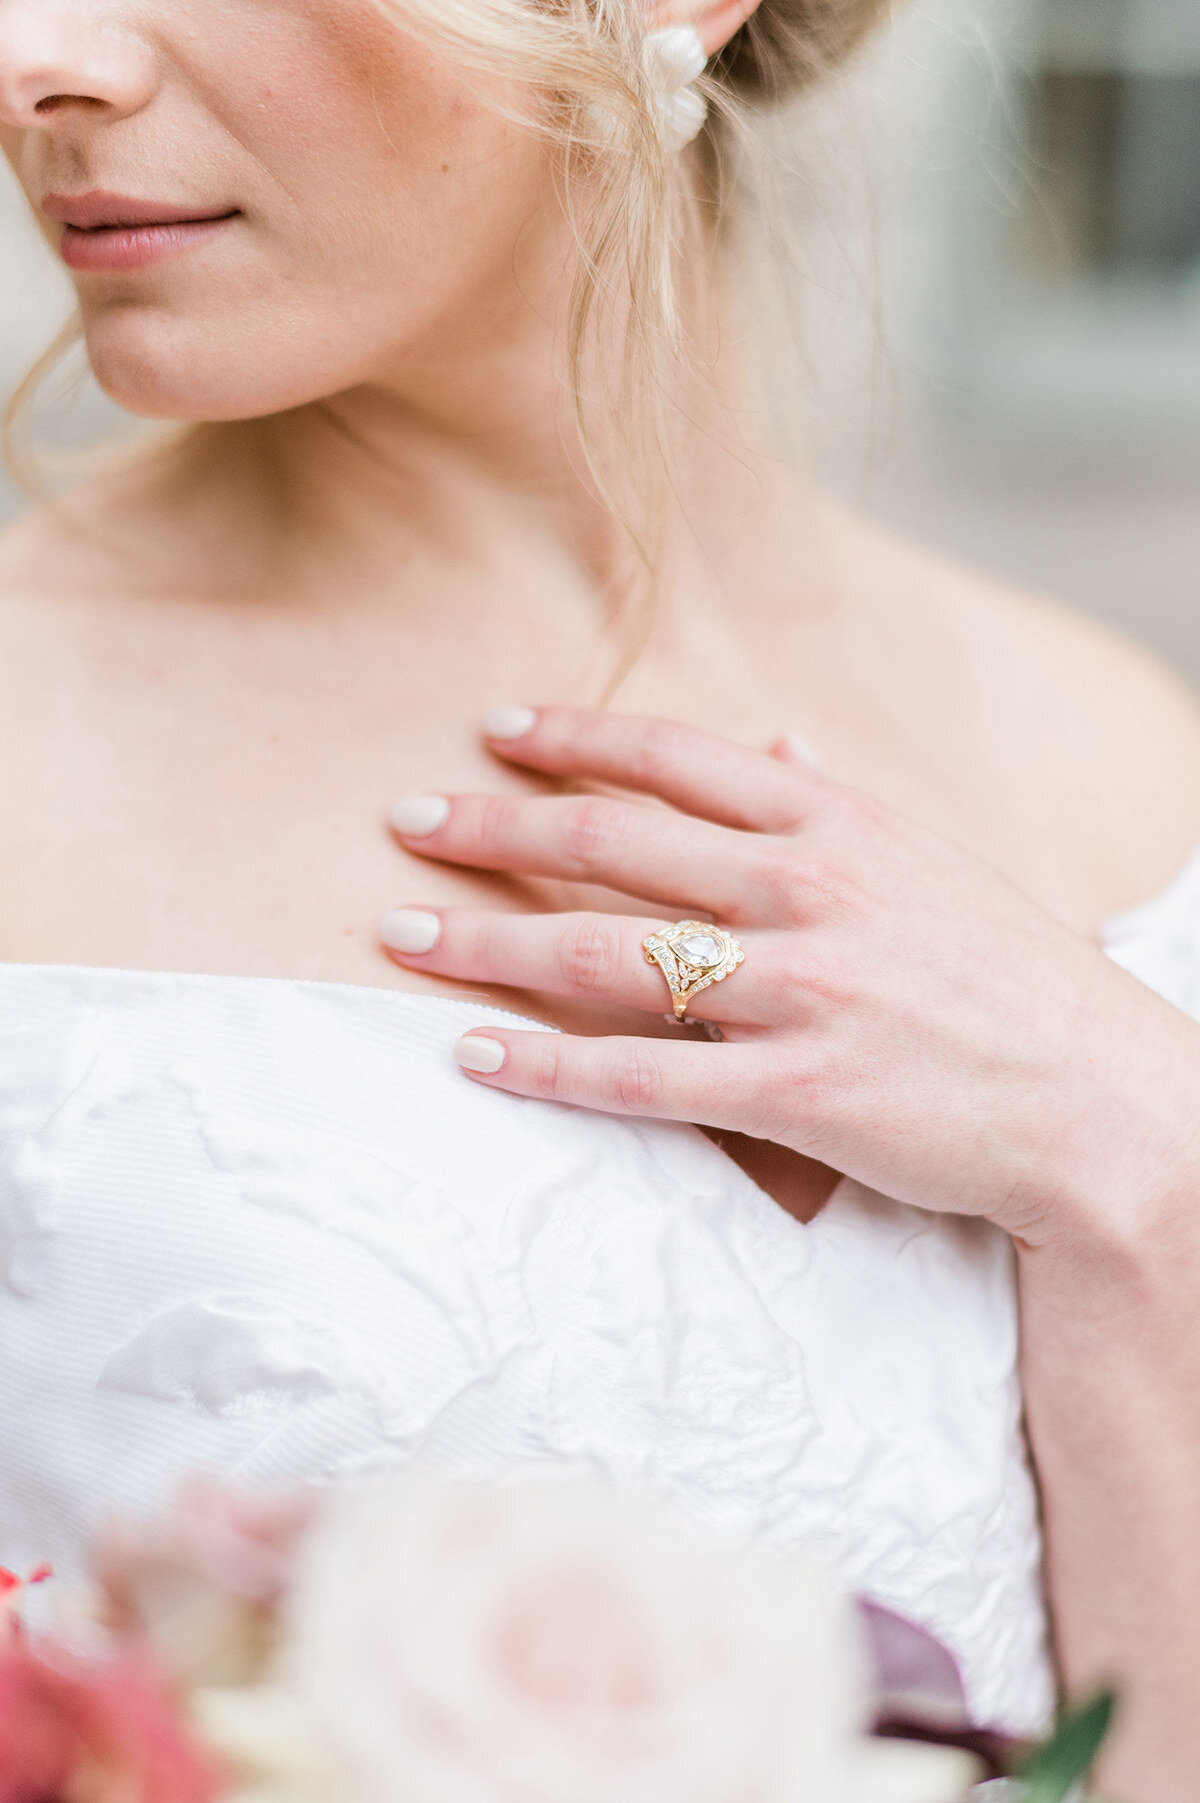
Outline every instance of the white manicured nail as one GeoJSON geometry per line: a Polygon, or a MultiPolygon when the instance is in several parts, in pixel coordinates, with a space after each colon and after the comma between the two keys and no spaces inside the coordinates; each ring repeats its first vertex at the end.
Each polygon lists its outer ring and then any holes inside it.
{"type": "Polygon", "coordinates": [[[823,760],[819,751],[805,735],[790,729],[784,736],[790,750],[797,759],[819,770],[822,766],[823,760]]]}
{"type": "Polygon", "coordinates": [[[444,824],[450,810],[450,803],[445,797],[431,796],[409,796],[398,801],[391,810],[391,824],[397,833],[405,837],[421,838],[431,834],[444,824]]]}
{"type": "Polygon", "coordinates": [[[503,1067],[506,1057],[506,1048],[497,1041],[478,1036],[468,1035],[460,1038],[454,1049],[454,1056],[461,1069],[481,1074],[495,1074],[503,1067]]]}
{"type": "Polygon", "coordinates": [[[502,706],[492,709],[484,718],[484,730],[487,737],[502,740],[514,740],[526,735],[536,723],[536,713],[527,707],[502,706]]]}
{"type": "Polygon", "coordinates": [[[420,954],[431,951],[441,936],[441,921],[439,916],[429,912],[410,909],[393,910],[384,919],[381,926],[381,937],[388,948],[399,953],[420,954]]]}

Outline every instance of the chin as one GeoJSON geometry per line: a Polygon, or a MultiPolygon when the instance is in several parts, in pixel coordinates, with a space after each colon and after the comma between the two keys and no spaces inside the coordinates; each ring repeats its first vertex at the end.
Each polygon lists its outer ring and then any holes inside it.
{"type": "Polygon", "coordinates": [[[97,310],[94,317],[83,316],[88,359],[98,384],[112,401],[134,416],[165,421],[212,422],[259,418],[300,407],[349,385],[354,376],[324,369],[320,348],[290,353],[278,336],[247,334],[243,323],[234,318],[219,323],[210,316],[196,322],[146,306],[128,304],[97,310]]]}

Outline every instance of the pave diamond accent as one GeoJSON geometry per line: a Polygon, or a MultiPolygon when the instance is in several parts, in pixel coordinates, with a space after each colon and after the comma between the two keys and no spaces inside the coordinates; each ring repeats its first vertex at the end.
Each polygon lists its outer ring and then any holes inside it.
{"type": "Polygon", "coordinates": [[[709,923],[688,920],[649,935],[643,943],[646,959],[660,968],[672,994],[675,1018],[682,1023],[691,999],[712,984],[723,980],[744,961],[744,952],[736,940],[724,930],[709,923]]]}

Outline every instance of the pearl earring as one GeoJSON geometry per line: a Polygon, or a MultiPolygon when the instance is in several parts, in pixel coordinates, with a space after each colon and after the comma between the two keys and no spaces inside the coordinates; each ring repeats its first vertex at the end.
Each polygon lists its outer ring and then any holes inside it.
{"type": "Polygon", "coordinates": [[[694,140],[706,121],[708,103],[693,85],[705,68],[707,60],[699,34],[692,26],[677,25],[650,32],[644,39],[645,64],[653,88],[664,140],[669,151],[679,151],[694,140]]]}

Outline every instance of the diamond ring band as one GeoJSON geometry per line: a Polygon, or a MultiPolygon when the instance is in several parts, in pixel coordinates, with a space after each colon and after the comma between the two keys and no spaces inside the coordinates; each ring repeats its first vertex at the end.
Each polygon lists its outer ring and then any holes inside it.
{"type": "Polygon", "coordinates": [[[723,929],[703,921],[685,920],[649,935],[643,942],[646,961],[659,967],[670,989],[676,1022],[684,1023],[689,1005],[696,995],[714,983],[724,980],[744,961],[745,954],[737,940],[723,929]]]}

